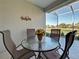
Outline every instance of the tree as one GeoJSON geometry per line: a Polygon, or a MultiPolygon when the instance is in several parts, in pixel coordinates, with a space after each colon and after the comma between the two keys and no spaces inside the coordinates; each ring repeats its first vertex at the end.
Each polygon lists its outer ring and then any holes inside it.
{"type": "Polygon", "coordinates": [[[61,23],[59,26],[59,27],[64,28],[66,28],[67,27],[65,23],[61,23]]]}

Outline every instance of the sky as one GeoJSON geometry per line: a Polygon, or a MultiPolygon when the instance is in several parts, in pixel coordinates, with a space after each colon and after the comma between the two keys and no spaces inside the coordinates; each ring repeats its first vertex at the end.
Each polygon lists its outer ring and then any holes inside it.
{"type": "Polygon", "coordinates": [[[67,24],[72,24],[74,21],[74,23],[78,23],[79,21],[79,0],[78,2],[70,4],[70,5],[63,7],[53,12],[53,11],[49,13],[46,13],[46,25],[57,25],[57,15],[56,17],[55,12],[58,16],[58,24],[64,23],[67,24]],[[73,15],[71,8],[70,9],[71,4],[73,8],[75,13],[73,15]]]}

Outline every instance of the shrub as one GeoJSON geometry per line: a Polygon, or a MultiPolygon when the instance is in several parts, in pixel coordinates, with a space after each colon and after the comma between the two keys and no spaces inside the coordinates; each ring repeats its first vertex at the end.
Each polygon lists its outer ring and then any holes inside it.
{"type": "Polygon", "coordinates": [[[78,39],[76,40],[79,40],[79,36],[75,37],[78,39]]]}
{"type": "Polygon", "coordinates": [[[49,35],[51,34],[46,32],[46,36],[51,36],[49,35]]]}
{"type": "Polygon", "coordinates": [[[64,36],[64,33],[62,31],[61,36],[64,36]]]}

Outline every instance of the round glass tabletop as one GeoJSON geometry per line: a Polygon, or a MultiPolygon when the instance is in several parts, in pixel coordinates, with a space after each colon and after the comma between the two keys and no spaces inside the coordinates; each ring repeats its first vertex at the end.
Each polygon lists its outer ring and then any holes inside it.
{"type": "Polygon", "coordinates": [[[55,39],[48,37],[43,37],[42,41],[40,43],[36,37],[34,38],[27,39],[30,41],[24,40],[21,42],[23,47],[30,50],[37,52],[42,51],[48,51],[53,50],[57,48],[59,46],[58,41],[55,40],[55,39]]]}

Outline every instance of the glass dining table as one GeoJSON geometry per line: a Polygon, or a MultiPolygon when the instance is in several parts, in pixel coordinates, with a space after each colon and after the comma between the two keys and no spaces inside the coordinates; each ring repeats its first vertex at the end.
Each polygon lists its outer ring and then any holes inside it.
{"type": "MultiPolygon", "coordinates": [[[[39,41],[37,37],[28,38],[26,41],[26,39],[21,42],[21,43],[23,47],[24,48],[35,52],[39,52],[38,53],[37,59],[42,59],[44,58],[40,55],[44,53],[42,52],[48,52],[54,50],[59,46],[58,41],[55,40],[55,39],[48,37],[44,36],[46,37],[43,37],[41,42],[39,41]],[[27,42],[27,40],[28,40],[28,41],[27,42]]],[[[46,57],[45,54],[44,56],[46,57]]]]}

